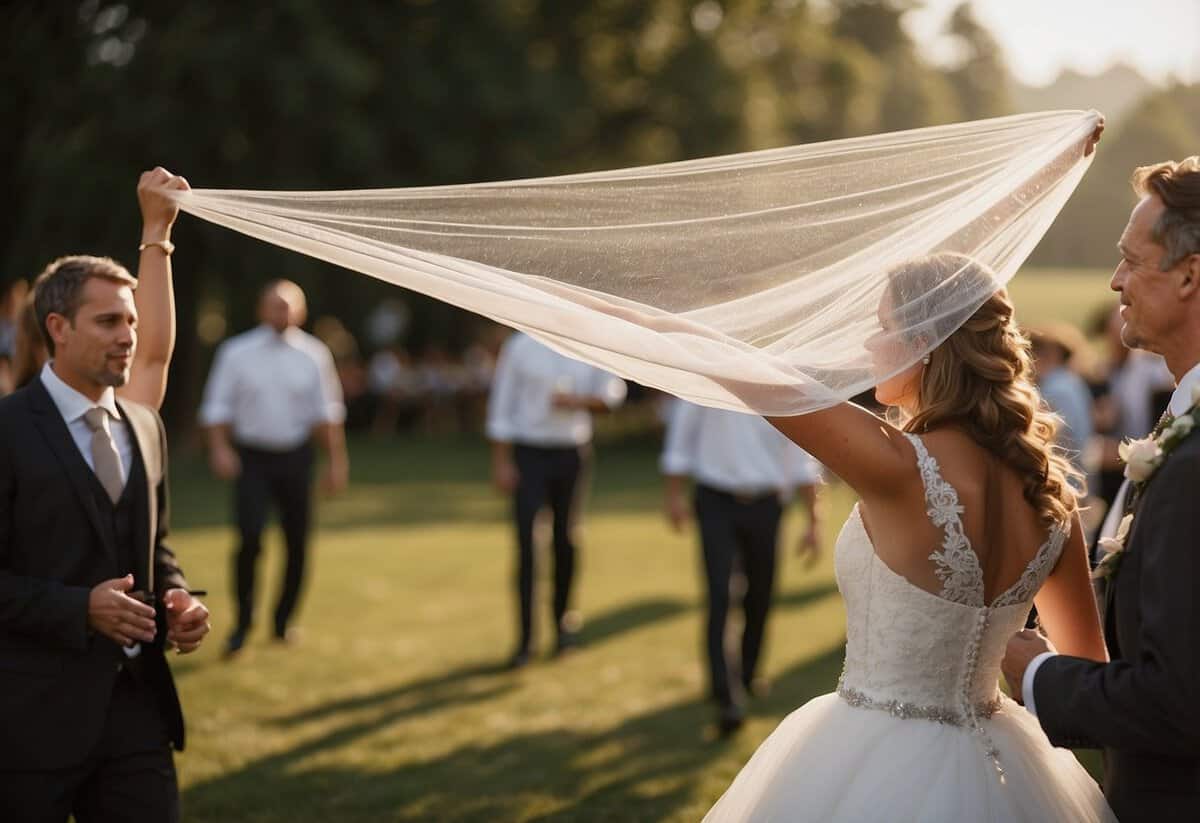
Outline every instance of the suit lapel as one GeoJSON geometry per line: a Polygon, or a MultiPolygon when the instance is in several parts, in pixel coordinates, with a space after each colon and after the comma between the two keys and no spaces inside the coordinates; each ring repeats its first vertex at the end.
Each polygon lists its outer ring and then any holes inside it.
{"type": "MultiPolygon", "coordinates": [[[[138,408],[118,401],[117,405],[129,429],[133,448],[133,459],[139,462],[146,490],[135,503],[134,518],[134,536],[135,560],[142,575],[136,579],[146,582],[146,591],[154,592],[153,567],[153,543],[157,530],[156,518],[157,514],[156,493],[159,471],[155,471],[157,465],[148,457],[157,454],[157,430],[149,428],[153,421],[148,421],[138,408]]],[[[133,478],[132,466],[128,477],[133,478]]]]}
{"type": "Polygon", "coordinates": [[[90,522],[112,560],[116,562],[116,551],[110,531],[103,528],[100,514],[92,488],[92,472],[75,443],[65,422],[40,379],[35,377],[30,386],[30,405],[34,413],[35,424],[62,466],[75,493],[90,522]]]}

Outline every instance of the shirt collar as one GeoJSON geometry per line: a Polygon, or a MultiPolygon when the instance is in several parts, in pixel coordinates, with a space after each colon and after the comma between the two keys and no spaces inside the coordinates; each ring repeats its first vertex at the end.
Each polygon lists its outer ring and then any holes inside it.
{"type": "Polygon", "coordinates": [[[51,361],[47,361],[43,366],[40,377],[42,382],[58,410],[67,423],[71,423],[80,418],[91,408],[98,406],[104,409],[113,420],[121,420],[115,401],[115,393],[112,387],[106,387],[98,401],[94,402],[67,384],[54,372],[51,361]]]}
{"type": "Polygon", "coordinates": [[[1187,412],[1195,403],[1192,398],[1193,391],[1200,389],[1200,362],[1189,370],[1179,382],[1172,396],[1168,407],[1171,415],[1177,417],[1187,412]]]}
{"type": "Polygon", "coordinates": [[[300,330],[294,326],[287,327],[282,333],[278,332],[271,326],[263,322],[257,327],[256,331],[260,339],[266,342],[279,342],[294,345],[300,330]]]}

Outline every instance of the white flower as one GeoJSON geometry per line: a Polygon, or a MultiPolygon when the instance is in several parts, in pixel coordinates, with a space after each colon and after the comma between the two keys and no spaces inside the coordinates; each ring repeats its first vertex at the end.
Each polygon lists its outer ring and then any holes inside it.
{"type": "Polygon", "coordinates": [[[1120,522],[1116,533],[1110,537],[1101,538],[1098,542],[1099,547],[1107,554],[1123,551],[1133,518],[1133,514],[1126,514],[1120,522]]]}
{"type": "Polygon", "coordinates": [[[1178,417],[1169,426],[1168,430],[1173,437],[1182,438],[1187,436],[1191,431],[1196,423],[1190,414],[1178,417]]]}
{"type": "Polygon", "coordinates": [[[1124,475],[1133,482],[1144,482],[1152,475],[1162,459],[1163,453],[1159,444],[1148,438],[1123,441],[1118,450],[1121,458],[1126,464],[1124,475]]]}
{"type": "Polygon", "coordinates": [[[1200,383],[1198,383],[1192,387],[1191,394],[1191,401],[1193,406],[1200,404],[1200,383]]]}

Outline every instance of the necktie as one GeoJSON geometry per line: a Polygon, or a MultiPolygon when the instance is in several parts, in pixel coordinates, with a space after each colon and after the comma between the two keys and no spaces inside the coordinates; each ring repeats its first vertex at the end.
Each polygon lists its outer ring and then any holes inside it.
{"type": "Polygon", "coordinates": [[[108,413],[103,408],[95,407],[88,410],[84,415],[86,423],[92,431],[91,448],[94,471],[98,479],[114,504],[118,501],[123,491],[124,483],[121,459],[108,428],[108,413]]]}

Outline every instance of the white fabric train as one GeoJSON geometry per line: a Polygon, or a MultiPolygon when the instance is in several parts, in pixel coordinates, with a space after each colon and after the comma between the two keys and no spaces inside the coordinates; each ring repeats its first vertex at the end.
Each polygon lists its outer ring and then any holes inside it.
{"type": "Polygon", "coordinates": [[[559,351],[700,404],[778,416],[813,411],[850,397],[921,358],[980,305],[994,286],[1006,284],[1045,232],[1091,163],[1082,151],[1100,116],[1094,112],[1046,112],[648,167],[498,183],[334,192],[195,191],[177,194],[182,210],[229,228],[440,299],[528,332],[559,351]],[[903,307],[902,322],[883,329],[877,316],[893,266],[941,251],[965,255],[992,269],[994,283],[950,273],[903,307]]]}

